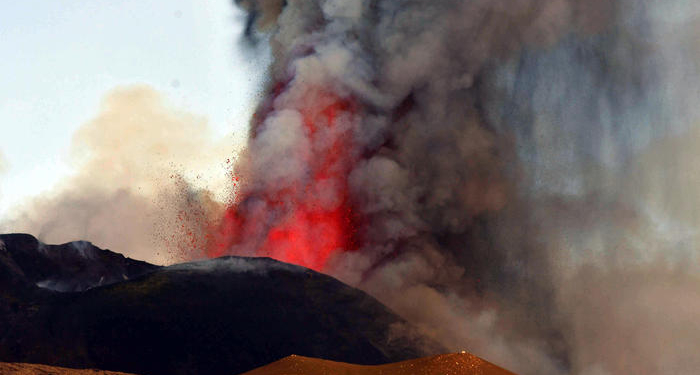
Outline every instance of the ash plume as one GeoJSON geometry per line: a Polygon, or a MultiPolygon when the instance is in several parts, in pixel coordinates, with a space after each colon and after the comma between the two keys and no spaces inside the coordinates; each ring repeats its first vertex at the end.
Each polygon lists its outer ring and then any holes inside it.
{"type": "Polygon", "coordinates": [[[227,159],[233,151],[233,140],[216,138],[208,126],[205,119],[170,107],[158,92],[146,86],[116,88],[106,95],[96,116],[76,131],[72,140],[70,162],[75,172],[47,194],[30,199],[9,211],[13,214],[0,224],[1,231],[34,233],[46,243],[59,243],[88,238],[96,244],[114,249],[132,257],[162,264],[185,258],[202,257],[206,224],[222,210],[222,198],[212,192],[228,192],[227,159]]]}
{"type": "Polygon", "coordinates": [[[698,294],[697,208],[693,143],[698,116],[698,6],[682,1],[585,1],[563,0],[474,1],[370,0],[291,0],[284,2],[247,1],[245,6],[269,28],[272,57],[269,94],[261,103],[252,124],[249,146],[236,168],[243,184],[235,204],[228,208],[208,254],[265,255],[323,270],[367,291],[453,350],[465,349],[522,374],[692,374],[700,365],[692,353],[700,340],[700,332],[690,327],[700,314],[698,294]]]}

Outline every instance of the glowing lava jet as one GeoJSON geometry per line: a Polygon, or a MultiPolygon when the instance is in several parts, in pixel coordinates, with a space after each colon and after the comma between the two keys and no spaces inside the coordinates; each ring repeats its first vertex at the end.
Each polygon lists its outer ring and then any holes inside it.
{"type": "MultiPolygon", "coordinates": [[[[303,92],[293,82],[278,85],[256,115],[251,137],[251,144],[255,143],[269,124],[269,120],[286,110],[277,108],[276,101],[296,89],[290,96],[302,98],[293,102],[291,112],[300,115],[302,132],[306,142],[275,156],[281,163],[286,158],[292,158],[303,165],[304,174],[282,184],[264,181],[267,171],[258,169],[251,174],[235,204],[228,208],[213,235],[207,250],[207,256],[214,257],[230,253],[262,256],[266,256],[318,270],[324,269],[331,254],[337,251],[348,251],[357,248],[357,222],[348,188],[348,175],[356,159],[353,154],[352,123],[356,116],[356,103],[350,98],[342,98],[330,91],[317,86],[301,84],[303,92]]],[[[251,146],[247,164],[253,164],[255,159],[264,157],[256,148],[251,146]]]]}

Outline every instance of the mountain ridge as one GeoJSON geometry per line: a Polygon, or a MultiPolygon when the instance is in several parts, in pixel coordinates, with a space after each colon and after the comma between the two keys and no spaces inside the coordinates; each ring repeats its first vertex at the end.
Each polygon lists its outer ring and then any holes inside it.
{"type": "MultiPolygon", "coordinates": [[[[106,263],[123,258],[110,256],[84,257],[80,250],[50,247],[41,252],[27,236],[23,241],[6,241],[3,234],[4,249],[0,255],[0,267],[15,268],[16,278],[0,286],[15,304],[8,310],[0,310],[0,361],[36,363],[67,367],[90,368],[150,375],[191,374],[227,374],[244,372],[293,354],[364,364],[389,363],[444,351],[441,346],[425,338],[413,339],[413,327],[372,297],[329,276],[301,267],[265,258],[226,257],[161,267],[148,265],[127,278],[84,288],[83,278],[74,291],[58,291],[40,287],[36,281],[47,274],[29,269],[34,266],[44,267],[45,252],[69,252],[68,259],[107,259],[106,263]],[[18,254],[34,254],[40,261],[25,260],[12,264],[18,254]],[[22,243],[29,249],[16,249],[22,243]]],[[[100,280],[101,275],[88,272],[83,274],[93,283],[100,280]]],[[[117,275],[123,268],[112,269],[106,267],[110,275],[117,275]]],[[[53,262],[54,266],[73,266],[72,262],[53,262]]],[[[49,259],[65,259],[51,253],[49,259]]],[[[60,276],[68,273],[51,269],[60,276]]]]}

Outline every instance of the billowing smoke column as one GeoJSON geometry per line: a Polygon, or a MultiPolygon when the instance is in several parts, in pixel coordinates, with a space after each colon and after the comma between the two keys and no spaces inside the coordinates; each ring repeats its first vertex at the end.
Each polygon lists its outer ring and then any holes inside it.
{"type": "Polygon", "coordinates": [[[227,210],[223,223],[210,248],[210,255],[220,255],[229,250],[273,257],[319,270],[324,268],[332,252],[357,249],[357,225],[348,188],[348,176],[357,159],[353,139],[353,126],[357,119],[353,98],[337,96],[330,82],[305,83],[292,80],[289,84],[279,86],[268,104],[258,115],[263,119],[253,128],[248,165],[251,169],[243,199],[227,210]]]}
{"type": "MultiPolygon", "coordinates": [[[[475,69],[483,64],[485,56],[468,56],[474,66],[450,66],[463,63],[465,51],[449,51],[450,30],[440,23],[428,30],[411,18],[424,10],[421,3],[327,2],[289,2],[281,16],[273,42],[276,59],[272,71],[274,87],[256,115],[247,156],[240,165],[243,182],[238,204],[230,210],[211,251],[213,256],[227,251],[272,256],[323,270],[332,254],[360,249],[378,262],[397,251],[399,243],[412,242],[424,233],[433,234],[430,222],[458,230],[468,225],[475,215],[500,208],[504,202],[504,191],[497,148],[490,132],[483,129],[470,92],[475,69]],[[398,11],[396,19],[381,19],[376,16],[398,11]],[[454,59],[434,58],[455,53],[454,59]],[[406,43],[406,37],[417,40],[406,43]]],[[[440,6],[421,16],[427,22],[440,20],[446,8],[440,6]]],[[[467,5],[457,6],[463,14],[482,11],[467,5]]],[[[456,16],[445,25],[457,25],[463,22],[456,16]]]]}
{"type": "Polygon", "coordinates": [[[255,25],[269,31],[273,57],[269,92],[254,117],[248,149],[237,165],[238,197],[210,238],[209,255],[236,254],[269,256],[327,272],[368,291],[451,349],[467,349],[523,374],[691,374],[700,364],[691,353],[700,341],[698,329],[682,329],[700,318],[700,297],[688,292],[699,287],[695,221],[678,242],[668,228],[680,228],[680,221],[697,216],[685,209],[680,216],[666,209],[676,185],[667,163],[657,164],[655,155],[674,151],[656,142],[690,131],[698,121],[698,30],[694,16],[700,14],[698,7],[683,1],[523,0],[293,0],[285,1],[241,1],[251,12],[249,35],[255,25]],[[647,331],[655,336],[653,343],[640,339],[647,331]],[[649,307],[670,306],[662,313],[649,307]]]}

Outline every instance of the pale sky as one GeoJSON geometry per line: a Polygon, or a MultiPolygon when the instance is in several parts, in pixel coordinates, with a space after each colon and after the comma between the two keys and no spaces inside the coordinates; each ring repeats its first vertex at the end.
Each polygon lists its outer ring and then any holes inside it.
{"type": "Polygon", "coordinates": [[[105,93],[118,86],[134,84],[147,84],[164,94],[167,100],[176,108],[207,117],[211,126],[222,136],[233,132],[244,138],[248,119],[254,107],[264,63],[242,50],[239,43],[244,15],[227,0],[72,0],[68,2],[48,0],[25,0],[0,2],[0,131],[0,164],[6,163],[4,174],[0,166],[0,220],[12,205],[51,187],[70,172],[67,162],[67,155],[73,132],[98,113],[100,102],[105,93]]]}

